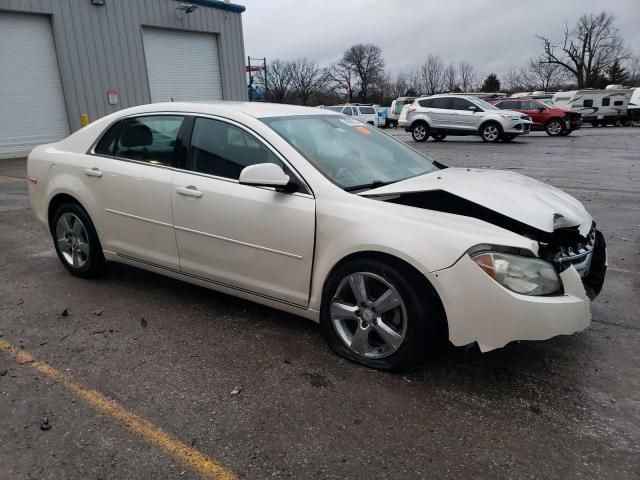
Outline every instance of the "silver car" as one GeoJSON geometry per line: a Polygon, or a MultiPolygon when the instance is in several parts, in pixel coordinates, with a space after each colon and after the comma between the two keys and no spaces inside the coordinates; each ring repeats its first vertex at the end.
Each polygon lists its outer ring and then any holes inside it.
{"type": "Polygon", "coordinates": [[[529,133],[532,122],[530,117],[519,112],[499,109],[493,105],[481,99],[472,96],[456,95],[437,95],[435,96],[418,98],[409,106],[404,107],[399,120],[399,125],[412,134],[413,138],[417,142],[425,142],[430,135],[436,141],[444,140],[449,135],[455,136],[478,135],[486,142],[510,141],[520,135],[524,135],[529,133]]]}

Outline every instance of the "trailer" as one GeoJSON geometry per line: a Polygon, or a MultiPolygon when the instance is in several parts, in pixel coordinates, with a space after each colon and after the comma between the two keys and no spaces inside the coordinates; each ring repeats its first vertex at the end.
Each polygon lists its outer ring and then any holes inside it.
{"type": "Polygon", "coordinates": [[[558,107],[565,108],[581,114],[584,123],[589,123],[593,126],[616,125],[627,123],[629,119],[627,109],[633,90],[634,89],[623,88],[619,89],[610,88],[605,90],[593,89],[589,89],[558,92],[553,95],[551,102],[558,107]]]}

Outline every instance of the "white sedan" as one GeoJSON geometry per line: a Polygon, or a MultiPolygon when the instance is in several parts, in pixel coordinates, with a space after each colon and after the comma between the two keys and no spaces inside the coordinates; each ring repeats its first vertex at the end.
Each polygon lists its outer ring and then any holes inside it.
{"type": "Polygon", "coordinates": [[[540,340],[585,329],[590,323],[590,299],[601,290],[606,267],[605,243],[593,220],[578,200],[555,188],[515,173],[480,169],[447,168],[371,126],[328,110],[269,104],[220,102],[154,104],[126,109],[100,119],[59,142],[34,148],[28,159],[29,193],[36,216],[48,227],[61,263],[73,274],[84,277],[99,275],[106,261],[121,262],[264,304],[319,322],[330,347],[340,355],[375,368],[394,369],[420,361],[441,332],[455,345],[477,343],[484,352],[517,340],[540,340]]]}

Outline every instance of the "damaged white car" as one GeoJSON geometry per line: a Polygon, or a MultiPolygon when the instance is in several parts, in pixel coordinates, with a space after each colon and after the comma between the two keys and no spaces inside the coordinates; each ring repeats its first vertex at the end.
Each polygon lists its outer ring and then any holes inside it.
{"type": "Polygon", "coordinates": [[[37,217],[48,226],[62,264],[75,275],[92,276],[101,272],[105,261],[122,262],[281,309],[319,322],[331,348],[340,355],[372,367],[392,370],[421,360],[441,332],[456,346],[477,343],[484,352],[517,340],[540,340],[584,330],[590,323],[590,299],[600,292],[606,269],[605,241],[581,203],[560,190],[513,172],[445,167],[371,126],[327,110],[267,104],[222,102],[153,104],[124,110],[100,119],[58,143],[40,146],[31,152],[28,162],[30,198],[37,217]]]}

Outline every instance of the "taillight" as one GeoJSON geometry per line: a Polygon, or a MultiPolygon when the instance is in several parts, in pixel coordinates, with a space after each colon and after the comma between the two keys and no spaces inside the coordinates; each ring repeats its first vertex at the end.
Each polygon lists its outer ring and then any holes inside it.
{"type": "Polygon", "coordinates": [[[416,108],[408,108],[407,110],[407,114],[411,113],[416,111],[416,108]]]}

